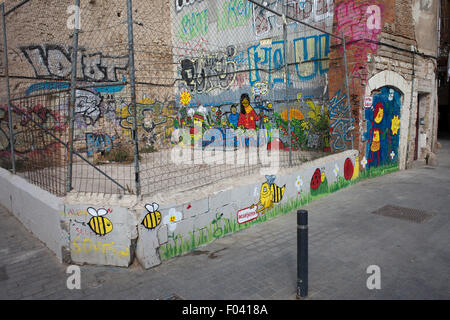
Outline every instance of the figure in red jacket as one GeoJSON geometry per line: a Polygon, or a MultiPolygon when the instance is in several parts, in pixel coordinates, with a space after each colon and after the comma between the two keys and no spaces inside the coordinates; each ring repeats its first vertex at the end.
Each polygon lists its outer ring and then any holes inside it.
{"type": "Polygon", "coordinates": [[[243,94],[241,97],[241,113],[239,117],[238,127],[242,126],[246,129],[251,130],[255,130],[256,128],[256,122],[260,120],[260,116],[258,116],[254,110],[250,105],[250,100],[248,94],[243,94]]]}

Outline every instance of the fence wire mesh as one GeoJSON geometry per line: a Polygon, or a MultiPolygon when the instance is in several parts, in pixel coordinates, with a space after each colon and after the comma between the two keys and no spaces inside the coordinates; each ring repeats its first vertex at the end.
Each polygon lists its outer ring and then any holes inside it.
{"type": "MultiPolygon", "coordinates": [[[[82,1],[78,12],[74,0],[51,0],[44,3],[32,0],[6,16],[11,98],[17,168],[19,173],[32,182],[55,194],[65,195],[68,184],[75,192],[126,193],[140,193],[146,195],[173,190],[187,190],[228,178],[235,178],[256,173],[263,165],[259,159],[254,161],[248,149],[280,150],[280,168],[294,166],[331,153],[329,115],[328,72],[330,65],[330,35],[333,25],[333,1],[266,1],[226,0],[134,0],[82,1]],[[236,163],[195,161],[195,152],[189,152],[185,163],[173,163],[173,149],[193,151],[196,145],[203,151],[208,149],[242,151],[243,161],[236,163]],[[79,21],[74,115],[71,119],[70,94],[74,44],[74,27],[79,21]],[[24,24],[31,11],[35,20],[24,24]],[[132,24],[128,23],[129,14],[133,15],[132,24]],[[273,132],[273,128],[279,130],[279,138],[273,132]],[[73,145],[73,163],[69,158],[73,145]],[[297,21],[301,21],[317,28],[311,28],[297,21]],[[73,136],[69,133],[73,121],[73,136]]],[[[9,167],[10,145],[7,106],[0,113],[2,166],[9,167]]],[[[11,8],[20,1],[9,1],[6,6],[11,8]]],[[[332,58],[342,61],[343,54],[332,58]]]]}

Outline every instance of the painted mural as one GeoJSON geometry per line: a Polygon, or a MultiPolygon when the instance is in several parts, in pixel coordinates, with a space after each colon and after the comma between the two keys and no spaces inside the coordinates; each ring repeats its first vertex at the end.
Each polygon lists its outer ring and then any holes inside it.
{"type": "Polygon", "coordinates": [[[377,94],[373,94],[373,101],[370,107],[365,109],[365,119],[367,123],[367,128],[363,138],[366,140],[366,155],[368,168],[386,165],[393,163],[398,163],[400,124],[401,106],[401,95],[399,91],[390,87],[382,87],[377,94]]]}
{"type": "MultiPolygon", "coordinates": [[[[175,92],[179,118],[175,121],[175,129],[191,128],[192,139],[201,134],[193,129],[194,116],[204,130],[217,129],[222,132],[222,137],[216,137],[214,141],[205,141],[204,145],[234,144],[225,140],[226,128],[249,132],[262,129],[278,129],[282,130],[280,139],[274,140],[268,135],[262,143],[258,140],[257,145],[265,144],[270,149],[275,147],[284,150],[291,144],[294,151],[303,148],[330,150],[328,106],[323,101],[328,100],[326,75],[329,69],[330,37],[313,30],[301,29],[298,23],[290,21],[288,27],[289,62],[293,63],[288,73],[284,71],[285,57],[282,36],[283,30],[280,18],[246,0],[221,0],[217,1],[190,1],[189,5],[173,2],[172,19],[173,29],[174,57],[179,80],[175,92]],[[320,108],[321,123],[312,108],[320,108]],[[291,132],[288,132],[288,118],[292,119],[291,132]],[[287,93],[290,106],[284,104],[287,93]]],[[[296,1],[288,1],[288,15],[332,32],[334,2],[329,0],[305,0],[300,3],[296,1]]],[[[282,11],[282,1],[277,0],[266,3],[271,9],[282,11]]],[[[188,146],[193,142],[185,141],[188,146]]]]}

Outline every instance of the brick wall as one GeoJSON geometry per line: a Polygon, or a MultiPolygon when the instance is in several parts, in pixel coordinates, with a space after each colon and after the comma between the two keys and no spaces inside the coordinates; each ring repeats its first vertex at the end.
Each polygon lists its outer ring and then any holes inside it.
{"type": "MultiPolygon", "coordinates": [[[[400,161],[410,163],[414,158],[418,93],[429,93],[428,103],[424,103],[420,112],[424,113],[425,124],[420,127],[420,133],[425,141],[420,145],[425,146],[420,152],[419,158],[423,159],[427,153],[432,152],[435,139],[435,118],[437,102],[435,74],[435,62],[433,58],[417,55],[413,58],[411,51],[411,46],[418,47],[415,32],[420,26],[413,20],[413,1],[409,0],[383,1],[335,1],[334,32],[342,32],[346,35],[351,112],[355,121],[353,134],[355,147],[365,156],[367,145],[363,138],[366,128],[366,122],[364,118],[364,96],[373,92],[368,92],[367,81],[380,72],[389,71],[397,73],[406,81],[409,88],[409,94],[413,90],[411,105],[405,105],[406,101],[411,101],[411,97],[403,97],[402,121],[407,121],[400,143],[406,145],[405,154],[401,155],[400,161]],[[378,21],[378,8],[381,16],[378,21]]],[[[330,97],[334,96],[343,86],[345,82],[343,60],[337,59],[330,64],[330,97]]],[[[340,43],[336,41],[331,53],[331,58],[338,58],[343,49],[340,43]]],[[[396,88],[395,83],[386,83],[385,84],[396,88]]]]}

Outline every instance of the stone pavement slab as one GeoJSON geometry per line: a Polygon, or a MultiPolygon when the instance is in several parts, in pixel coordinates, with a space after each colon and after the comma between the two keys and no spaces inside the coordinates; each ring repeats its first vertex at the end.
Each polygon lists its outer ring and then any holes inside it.
{"type": "MultiPolygon", "coordinates": [[[[450,293],[450,208],[450,141],[442,140],[443,147],[438,153],[439,166],[435,167],[424,166],[364,181],[314,202],[303,209],[309,210],[309,299],[450,299],[450,293]],[[394,205],[423,210],[433,214],[431,219],[421,224],[371,213],[386,205],[394,205]],[[369,275],[366,271],[370,265],[378,265],[381,271],[381,290],[369,290],[366,285],[369,275]]],[[[66,286],[67,276],[66,271],[67,265],[63,265],[6,210],[0,208],[0,299],[164,299],[175,294],[185,299],[244,300],[258,299],[295,300],[297,275],[296,236],[296,214],[292,213],[225,237],[184,256],[170,260],[151,270],[145,270],[136,264],[127,269],[123,268],[92,266],[81,266],[81,290],[68,290],[66,286]]]]}

